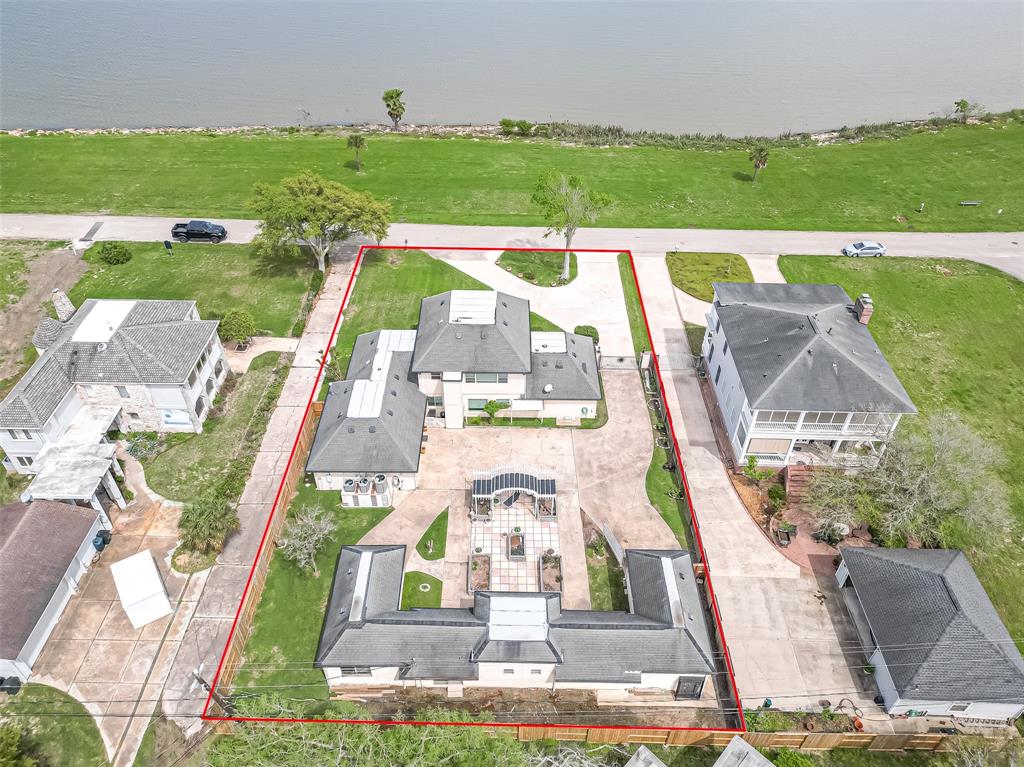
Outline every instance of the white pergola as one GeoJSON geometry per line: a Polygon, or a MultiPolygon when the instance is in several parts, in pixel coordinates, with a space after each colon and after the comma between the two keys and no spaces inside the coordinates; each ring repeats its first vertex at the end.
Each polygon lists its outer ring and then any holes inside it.
{"type": "Polygon", "coordinates": [[[502,465],[489,470],[475,471],[472,482],[472,492],[474,514],[478,508],[486,508],[486,517],[499,504],[511,505],[519,495],[526,493],[533,499],[534,514],[538,516],[542,514],[554,516],[556,509],[556,482],[554,472],[536,467],[519,465],[502,465]]]}

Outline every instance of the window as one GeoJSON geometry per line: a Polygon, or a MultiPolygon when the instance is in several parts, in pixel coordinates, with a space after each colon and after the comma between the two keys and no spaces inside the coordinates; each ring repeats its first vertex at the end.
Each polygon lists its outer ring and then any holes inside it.
{"type": "Polygon", "coordinates": [[[971,704],[967,703],[955,703],[950,706],[949,711],[952,712],[966,712],[969,708],[971,704]]]}
{"type": "MultiPolygon", "coordinates": [[[[464,373],[464,381],[467,383],[499,383],[499,375],[495,373],[464,373]]],[[[507,374],[503,374],[505,378],[505,382],[507,382],[507,374]]]]}
{"type": "Polygon", "coordinates": [[[33,463],[33,458],[25,456],[18,456],[16,459],[19,465],[23,467],[30,467],[33,463]]]}
{"type": "Polygon", "coordinates": [[[719,365],[717,369],[715,377],[714,382],[717,385],[719,382],[722,370],[721,366],[719,365]]]}
{"type": "Polygon", "coordinates": [[[823,412],[809,412],[805,414],[804,421],[805,424],[833,424],[842,425],[846,419],[846,413],[823,412]]]}
{"type": "Polygon", "coordinates": [[[503,674],[506,675],[514,675],[514,669],[512,669],[506,668],[508,669],[503,669],[503,674]]]}
{"type": "Polygon", "coordinates": [[[488,400],[484,399],[468,399],[468,409],[471,411],[483,411],[486,404],[488,400]]]}
{"type": "Polygon", "coordinates": [[[721,325],[720,319],[718,318],[716,313],[715,333],[719,332],[721,325]]]}
{"type": "Polygon", "coordinates": [[[723,355],[727,353],[728,351],[728,341],[726,340],[723,345],[723,355]]]}
{"type": "Polygon", "coordinates": [[[852,426],[876,426],[880,424],[882,416],[878,413],[853,413],[851,417],[850,424],[852,426]]]}
{"type": "Polygon", "coordinates": [[[439,396],[427,396],[427,407],[443,407],[443,397],[439,396]]]}
{"type": "Polygon", "coordinates": [[[27,430],[15,429],[8,429],[8,434],[13,440],[20,441],[27,441],[32,439],[33,437],[32,433],[27,430]]]}
{"type": "Polygon", "coordinates": [[[498,373],[497,376],[497,383],[508,383],[508,373],[498,373]]]}
{"type": "Polygon", "coordinates": [[[539,669],[531,669],[530,673],[532,674],[530,675],[541,675],[543,670],[539,669]]]}
{"type": "Polygon", "coordinates": [[[778,411],[762,410],[757,413],[755,421],[756,425],[771,426],[785,426],[794,427],[799,419],[799,412],[795,411],[778,411]]]}
{"type": "Polygon", "coordinates": [[[430,379],[433,380],[441,380],[442,378],[442,374],[440,373],[430,373],[430,379]]]}
{"type": "Polygon", "coordinates": [[[139,413],[135,412],[128,412],[128,417],[131,419],[138,420],[140,417],[139,413]]]}
{"type": "Polygon", "coordinates": [[[190,387],[194,387],[198,379],[197,373],[194,369],[190,374],[188,378],[188,383],[190,387]]]}
{"type": "Polygon", "coordinates": [[[125,387],[119,385],[115,387],[119,396],[123,398],[129,398],[130,395],[128,389],[125,387]]]}
{"type": "Polygon", "coordinates": [[[709,348],[708,359],[707,357],[708,363],[710,363],[713,358],[715,350],[714,344],[711,344],[709,348]]]}
{"type": "Polygon", "coordinates": [[[741,419],[738,425],[738,432],[737,437],[739,446],[742,450],[744,444],[746,440],[747,433],[745,425],[741,419]]]}

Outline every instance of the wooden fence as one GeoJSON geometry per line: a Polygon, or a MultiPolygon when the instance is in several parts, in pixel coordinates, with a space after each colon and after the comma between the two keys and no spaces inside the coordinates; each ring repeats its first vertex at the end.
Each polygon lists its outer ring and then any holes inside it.
{"type": "Polygon", "coordinates": [[[252,633],[254,616],[262,595],[275,545],[287,518],[289,505],[303,476],[306,461],[323,407],[323,402],[315,401],[302,424],[294,453],[286,474],[267,535],[257,556],[251,583],[243,602],[235,628],[228,647],[218,683],[220,690],[230,687],[241,663],[245,645],[252,633]]]}

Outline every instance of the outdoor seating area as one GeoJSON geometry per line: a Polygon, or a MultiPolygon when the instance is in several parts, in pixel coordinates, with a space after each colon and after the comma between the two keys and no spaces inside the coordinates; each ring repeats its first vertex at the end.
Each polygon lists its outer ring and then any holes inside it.
{"type": "Polygon", "coordinates": [[[472,483],[472,510],[475,518],[488,518],[497,508],[510,509],[516,507],[530,508],[535,516],[556,516],[556,480],[553,472],[532,467],[506,465],[489,470],[475,472],[472,483]]]}
{"type": "Polygon", "coordinates": [[[473,519],[471,530],[471,557],[489,557],[489,583],[486,590],[524,592],[541,590],[538,562],[544,554],[555,555],[559,554],[559,541],[558,524],[554,518],[537,518],[530,509],[518,506],[507,508],[500,504],[490,518],[473,519]]]}

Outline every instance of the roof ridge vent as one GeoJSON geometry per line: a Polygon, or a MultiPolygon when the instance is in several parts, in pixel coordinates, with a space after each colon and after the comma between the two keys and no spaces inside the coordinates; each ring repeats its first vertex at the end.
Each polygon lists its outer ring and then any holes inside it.
{"type": "Polygon", "coordinates": [[[376,433],[376,429],[374,425],[370,425],[368,428],[369,433],[376,433]]]}

